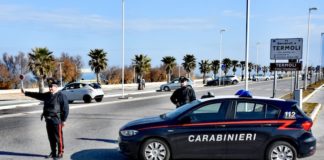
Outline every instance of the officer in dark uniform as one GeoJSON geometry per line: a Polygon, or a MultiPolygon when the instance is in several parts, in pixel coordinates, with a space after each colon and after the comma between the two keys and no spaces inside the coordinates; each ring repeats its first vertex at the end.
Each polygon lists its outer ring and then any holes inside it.
{"type": "Polygon", "coordinates": [[[25,92],[23,88],[21,90],[25,95],[39,100],[44,101],[43,114],[42,112],[41,121],[44,117],[45,118],[46,126],[49,142],[50,142],[51,152],[46,158],[49,158],[58,159],[63,157],[64,150],[63,137],[63,133],[62,129],[64,126],[68,116],[69,112],[69,105],[67,97],[62,92],[58,91],[58,83],[56,80],[50,79],[48,84],[49,88],[49,92],[44,93],[30,92],[25,92]]]}
{"type": "Polygon", "coordinates": [[[187,78],[186,78],[182,76],[182,77],[179,78],[179,81],[181,85],[181,87],[174,91],[174,92],[170,98],[171,102],[177,106],[177,108],[183,105],[191,102],[197,99],[196,98],[195,92],[191,86],[187,86],[187,78]]]}

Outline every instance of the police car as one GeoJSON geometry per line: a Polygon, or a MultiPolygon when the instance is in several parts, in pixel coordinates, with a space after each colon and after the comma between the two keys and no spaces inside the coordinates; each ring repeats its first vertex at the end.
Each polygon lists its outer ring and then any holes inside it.
{"type": "Polygon", "coordinates": [[[200,99],[192,102],[170,112],[159,116],[141,119],[130,122],[121,128],[119,132],[119,148],[122,153],[135,159],[150,160],[188,159],[256,159],[279,160],[294,160],[298,158],[310,156],[314,154],[316,150],[316,140],[312,134],[311,129],[313,123],[311,119],[304,114],[299,108],[295,101],[288,101],[280,99],[260,97],[252,97],[248,91],[240,90],[235,96],[215,97],[200,99]]]}

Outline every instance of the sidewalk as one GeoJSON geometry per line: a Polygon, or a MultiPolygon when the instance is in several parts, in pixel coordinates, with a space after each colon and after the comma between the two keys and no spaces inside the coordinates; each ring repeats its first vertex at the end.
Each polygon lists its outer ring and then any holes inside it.
{"type": "MultiPolygon", "coordinates": [[[[315,155],[307,158],[304,159],[306,160],[313,160],[324,159],[324,134],[323,130],[324,118],[324,114],[323,110],[324,109],[320,109],[316,117],[313,121],[313,124],[312,131],[317,140],[317,147],[315,155]]],[[[322,108],[323,108],[324,104],[324,87],[322,87],[317,90],[317,91],[312,97],[307,100],[307,102],[318,103],[322,105],[322,108]]]]}

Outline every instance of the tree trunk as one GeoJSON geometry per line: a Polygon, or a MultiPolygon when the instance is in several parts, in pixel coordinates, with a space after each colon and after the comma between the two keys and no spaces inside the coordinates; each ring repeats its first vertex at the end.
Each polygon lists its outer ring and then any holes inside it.
{"type": "Polygon", "coordinates": [[[96,73],[97,83],[100,84],[99,77],[99,73],[96,73]]]}
{"type": "Polygon", "coordinates": [[[170,81],[171,77],[170,71],[168,72],[168,76],[167,83],[171,82],[170,81]]]}
{"type": "Polygon", "coordinates": [[[42,77],[44,76],[40,76],[38,77],[39,79],[39,93],[44,93],[44,79],[42,77]]]}
{"type": "Polygon", "coordinates": [[[205,78],[205,73],[203,73],[203,83],[204,85],[206,81],[205,78]]]}

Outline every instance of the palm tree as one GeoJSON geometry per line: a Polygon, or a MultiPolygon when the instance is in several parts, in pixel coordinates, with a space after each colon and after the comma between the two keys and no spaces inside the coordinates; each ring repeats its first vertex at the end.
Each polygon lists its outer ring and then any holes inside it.
{"type": "Polygon", "coordinates": [[[171,77],[171,72],[176,65],[176,64],[175,60],[176,61],[175,57],[171,56],[167,56],[163,57],[161,61],[164,63],[166,72],[168,75],[167,81],[169,84],[171,77]]]}
{"type": "Polygon", "coordinates": [[[29,60],[28,66],[29,68],[37,78],[39,83],[39,92],[42,93],[44,92],[44,81],[48,73],[52,72],[51,70],[53,67],[54,58],[52,54],[53,52],[50,51],[46,48],[34,48],[36,49],[32,49],[32,53],[29,53],[29,60]]]}
{"type": "Polygon", "coordinates": [[[89,61],[89,65],[91,68],[91,70],[94,70],[97,79],[97,83],[100,83],[99,74],[101,71],[106,69],[107,65],[107,61],[108,61],[106,57],[107,53],[102,49],[95,49],[90,51],[88,55],[91,59],[89,61]]]}
{"type": "Polygon", "coordinates": [[[249,80],[251,80],[251,73],[254,68],[254,64],[252,63],[248,63],[248,68],[249,66],[248,70],[249,74],[249,80]]]}
{"type": "Polygon", "coordinates": [[[186,54],[188,55],[185,55],[183,59],[184,63],[182,63],[182,64],[184,68],[188,74],[188,78],[190,78],[190,74],[196,67],[196,57],[195,59],[194,55],[186,54]]]}
{"type": "Polygon", "coordinates": [[[225,60],[224,58],[222,62],[224,66],[224,72],[225,76],[226,76],[229,70],[232,66],[232,62],[229,58],[225,58],[225,60]]]}
{"type": "Polygon", "coordinates": [[[241,81],[245,80],[244,79],[244,72],[243,74],[245,67],[245,61],[240,61],[241,71],[241,81]]]}
{"type": "Polygon", "coordinates": [[[141,54],[139,55],[135,55],[135,59],[131,60],[133,61],[133,66],[135,66],[135,71],[138,76],[139,76],[138,79],[139,81],[138,86],[138,90],[143,90],[143,84],[141,82],[143,78],[143,75],[150,70],[151,66],[150,61],[151,63],[151,59],[145,55],[141,54]]]}
{"type": "Polygon", "coordinates": [[[262,69],[264,77],[268,71],[268,67],[267,66],[263,66],[262,69]]]}
{"type": "Polygon", "coordinates": [[[213,60],[211,63],[211,70],[213,71],[214,77],[212,78],[216,78],[215,77],[218,73],[220,62],[219,60],[213,60]]]}
{"type": "Polygon", "coordinates": [[[199,64],[200,68],[199,66],[200,71],[203,75],[203,84],[205,84],[206,73],[209,73],[211,69],[211,65],[208,60],[201,60],[201,62],[199,62],[199,64]]]}
{"type": "Polygon", "coordinates": [[[237,70],[236,67],[239,67],[239,63],[238,65],[239,61],[235,60],[232,60],[232,65],[233,67],[232,72],[233,70],[233,74],[234,76],[237,70]]]}

